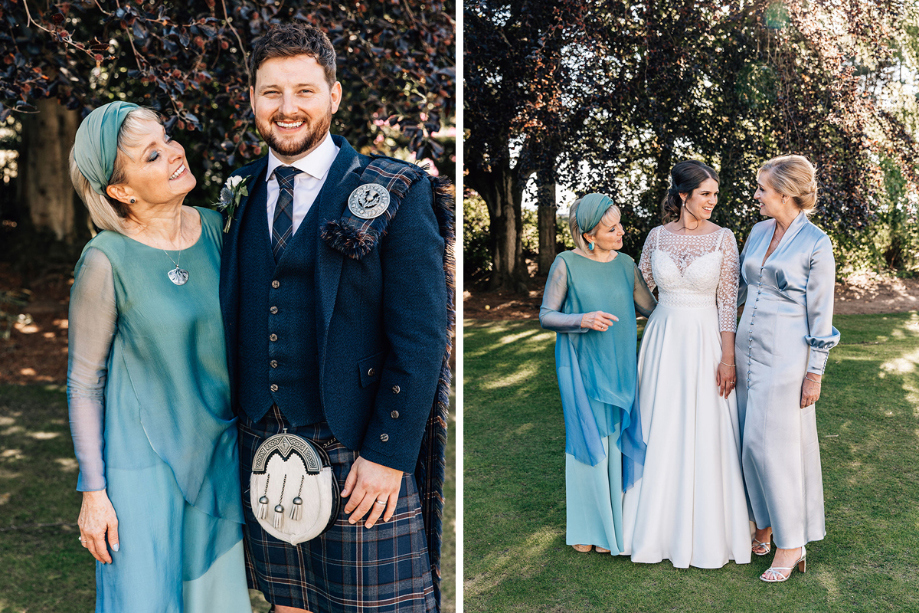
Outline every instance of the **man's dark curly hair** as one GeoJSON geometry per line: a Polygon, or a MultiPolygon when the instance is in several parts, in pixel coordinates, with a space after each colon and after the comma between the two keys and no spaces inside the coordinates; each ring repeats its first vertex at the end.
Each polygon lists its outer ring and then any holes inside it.
{"type": "Polygon", "coordinates": [[[255,87],[257,69],[261,64],[270,59],[306,55],[314,58],[324,69],[327,81],[330,87],[336,82],[336,53],[329,39],[324,32],[312,26],[292,23],[273,26],[261,37],[254,42],[250,60],[250,86],[255,87]]]}

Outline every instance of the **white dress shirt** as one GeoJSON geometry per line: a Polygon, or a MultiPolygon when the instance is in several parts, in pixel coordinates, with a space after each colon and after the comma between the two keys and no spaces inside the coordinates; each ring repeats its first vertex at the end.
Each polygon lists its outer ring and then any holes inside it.
{"type": "MultiPolygon", "coordinates": [[[[331,135],[327,133],[325,140],[308,155],[290,165],[302,171],[295,176],[293,199],[292,234],[296,233],[299,226],[311,207],[325,182],[329,170],[341,149],[334,142],[331,135]]],[[[275,169],[283,164],[269,148],[267,172],[267,207],[269,239],[271,235],[274,219],[274,214],[280,190],[278,181],[273,175],[275,169]]]]}

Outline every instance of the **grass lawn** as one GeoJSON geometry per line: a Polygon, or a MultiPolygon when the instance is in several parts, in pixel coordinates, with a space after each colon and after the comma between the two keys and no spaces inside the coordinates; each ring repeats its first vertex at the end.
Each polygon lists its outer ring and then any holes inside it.
{"type": "MultiPolygon", "coordinates": [[[[75,488],[78,469],[70,436],[65,393],[61,386],[37,386],[0,386],[0,613],[87,613],[94,610],[95,594],[95,567],[92,558],[80,545],[76,523],[82,498],[75,488]]],[[[455,438],[451,422],[451,446],[448,451],[443,563],[444,613],[455,611],[455,438]]],[[[254,612],[263,613],[269,609],[259,592],[250,591],[254,612]]]]}
{"type": "Polygon", "coordinates": [[[554,333],[542,330],[537,321],[513,322],[466,321],[464,328],[464,560],[464,607],[466,612],[552,611],[556,612],[769,611],[919,611],[919,352],[919,313],[837,316],[834,322],[842,334],[842,344],[831,352],[818,413],[828,532],[825,540],[808,545],[808,570],[777,586],[757,580],[770,563],[771,555],[741,566],[730,563],[721,570],[675,569],[668,561],[656,565],[632,564],[627,557],[576,553],[565,544],[564,426],[554,367],[554,333]]]}

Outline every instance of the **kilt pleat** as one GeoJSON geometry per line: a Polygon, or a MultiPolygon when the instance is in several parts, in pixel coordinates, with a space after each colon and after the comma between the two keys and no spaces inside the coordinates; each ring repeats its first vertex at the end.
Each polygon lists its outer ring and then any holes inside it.
{"type": "MultiPolygon", "coordinates": [[[[243,506],[246,522],[244,526],[247,576],[250,588],[262,591],[266,599],[273,604],[306,609],[314,613],[366,612],[383,613],[426,613],[437,610],[419,496],[413,475],[404,474],[396,511],[389,522],[379,522],[371,529],[364,528],[362,523],[349,524],[343,510],[331,528],[321,536],[295,546],[279,540],[266,533],[257,522],[251,507],[249,493],[249,476],[255,451],[265,439],[279,433],[286,427],[288,432],[313,441],[324,442],[334,438],[327,423],[292,428],[275,407],[254,424],[244,415],[240,415],[239,430],[243,506]]],[[[351,466],[359,455],[336,441],[326,448],[336,478],[342,488],[351,466]]]]}

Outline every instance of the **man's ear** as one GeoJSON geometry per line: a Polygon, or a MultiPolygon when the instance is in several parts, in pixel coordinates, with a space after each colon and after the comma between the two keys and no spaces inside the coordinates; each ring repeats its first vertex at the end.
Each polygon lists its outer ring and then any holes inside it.
{"type": "Polygon", "coordinates": [[[339,108],[342,96],[342,88],[340,82],[336,81],[334,85],[330,88],[330,94],[332,105],[332,114],[336,113],[339,108]]]}

